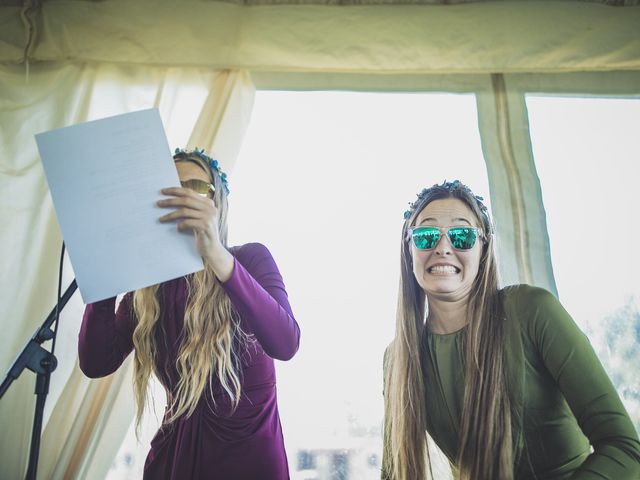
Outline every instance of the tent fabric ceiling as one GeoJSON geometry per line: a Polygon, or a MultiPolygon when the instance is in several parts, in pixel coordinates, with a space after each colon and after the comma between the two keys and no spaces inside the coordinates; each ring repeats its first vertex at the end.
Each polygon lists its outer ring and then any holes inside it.
{"type": "Polygon", "coordinates": [[[587,1],[548,2],[532,1],[474,2],[456,5],[395,5],[376,3],[349,5],[288,4],[252,6],[235,2],[181,2],[178,10],[172,1],[140,2],[62,0],[43,4],[22,14],[23,8],[7,6],[0,8],[0,62],[48,61],[140,64],[242,69],[253,71],[413,74],[466,74],[640,70],[640,7],[618,8],[587,1]]]}
{"type": "MultiPolygon", "coordinates": [[[[267,5],[321,5],[342,6],[375,5],[453,5],[469,3],[484,3],[488,2],[505,1],[503,0],[221,0],[225,3],[248,6],[267,5]]],[[[573,1],[593,3],[598,3],[613,6],[631,6],[640,4],[640,0],[568,0],[573,1]]],[[[543,2],[547,2],[550,0],[537,0],[543,2]]]]}
{"type": "MultiPolygon", "coordinates": [[[[481,3],[501,1],[528,1],[526,0],[217,0],[221,3],[227,3],[242,6],[281,5],[328,5],[332,6],[383,5],[455,5],[467,3],[481,3]]],[[[597,3],[612,6],[632,6],[640,4],[640,0],[565,0],[584,3],[597,3]]],[[[28,7],[40,5],[44,0],[0,0],[0,5],[11,6],[23,6],[28,7]]],[[[542,2],[547,2],[551,0],[536,0],[542,2]]],[[[81,0],[84,1],[95,1],[93,0],[81,0]]]]}

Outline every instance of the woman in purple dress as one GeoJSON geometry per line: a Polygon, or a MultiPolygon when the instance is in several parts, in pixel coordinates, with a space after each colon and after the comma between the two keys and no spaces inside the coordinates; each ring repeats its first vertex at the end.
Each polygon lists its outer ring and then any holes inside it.
{"type": "Polygon", "coordinates": [[[285,360],[291,359],[298,349],[300,332],[290,306],[281,275],[267,248],[257,243],[227,248],[227,182],[216,161],[197,149],[193,151],[177,150],[174,156],[182,188],[167,188],[161,192],[169,197],[158,202],[159,207],[170,209],[159,221],[176,223],[179,230],[193,232],[197,248],[204,261],[204,271],[125,294],[116,311],[114,298],[87,305],[79,338],[80,368],[91,378],[109,375],[117,369],[133,349],[134,353],[134,387],[137,406],[136,426],[141,422],[149,379],[153,372],[167,392],[167,405],[162,425],[153,439],[145,465],[145,479],[281,480],[290,478],[277,405],[274,359],[285,360]]]}

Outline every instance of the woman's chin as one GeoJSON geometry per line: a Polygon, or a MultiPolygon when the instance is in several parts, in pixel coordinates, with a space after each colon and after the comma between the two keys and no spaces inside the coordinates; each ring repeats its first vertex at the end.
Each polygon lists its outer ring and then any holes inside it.
{"type": "Polygon", "coordinates": [[[458,300],[468,295],[469,293],[469,288],[465,288],[465,285],[458,279],[452,278],[450,279],[439,279],[436,281],[430,281],[424,282],[423,289],[428,296],[435,296],[433,297],[449,300],[458,300]]]}

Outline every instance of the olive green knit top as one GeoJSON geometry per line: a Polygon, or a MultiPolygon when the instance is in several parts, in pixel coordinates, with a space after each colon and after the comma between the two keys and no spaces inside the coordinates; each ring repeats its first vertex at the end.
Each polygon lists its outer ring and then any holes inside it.
{"type": "MultiPolygon", "coordinates": [[[[586,337],[553,295],[544,289],[519,284],[502,290],[506,320],[506,356],[512,412],[521,417],[519,432],[514,432],[514,437],[520,437],[523,448],[515,469],[517,480],[537,479],[542,480],[640,480],[640,444],[637,433],[615,389],[586,337]]],[[[452,463],[456,462],[464,391],[464,345],[467,327],[448,335],[425,332],[424,364],[426,395],[427,430],[452,463]]]]}
{"type": "MultiPolygon", "coordinates": [[[[507,326],[507,356],[511,393],[516,408],[522,412],[522,436],[525,448],[516,467],[517,479],[635,480],[640,478],[640,444],[637,433],[616,391],[587,339],[555,297],[545,290],[527,285],[504,288],[503,295],[507,326]]],[[[463,360],[466,329],[442,335],[426,332],[425,365],[427,430],[452,462],[456,460],[464,390],[463,360]]]]}

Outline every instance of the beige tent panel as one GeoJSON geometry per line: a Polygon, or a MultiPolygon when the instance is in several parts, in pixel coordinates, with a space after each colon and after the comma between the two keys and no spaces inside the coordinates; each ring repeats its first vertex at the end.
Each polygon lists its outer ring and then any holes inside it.
{"type": "Polygon", "coordinates": [[[380,0],[367,5],[278,5],[244,6],[236,2],[172,2],[164,0],[152,2],[86,1],[45,2],[40,8],[21,15],[22,6],[0,8],[0,62],[21,62],[27,51],[31,60],[207,66],[214,68],[237,68],[259,71],[444,74],[451,73],[493,73],[640,70],[640,7],[616,7],[598,3],[569,1],[553,2],[525,1],[469,3],[453,5],[376,5],[380,0]]]}

